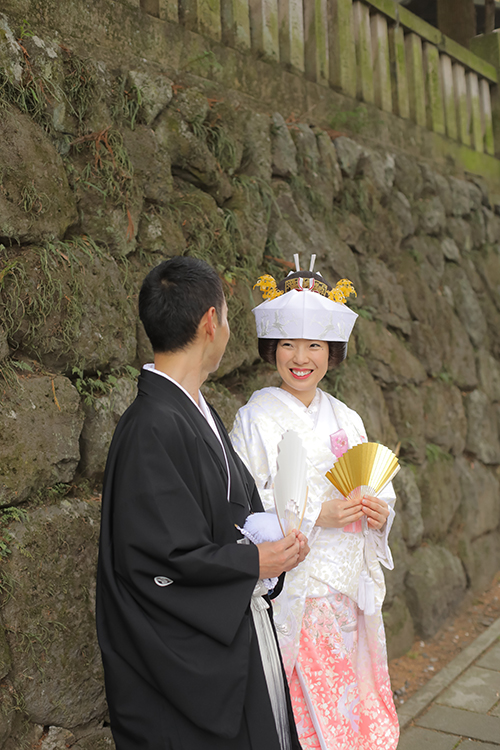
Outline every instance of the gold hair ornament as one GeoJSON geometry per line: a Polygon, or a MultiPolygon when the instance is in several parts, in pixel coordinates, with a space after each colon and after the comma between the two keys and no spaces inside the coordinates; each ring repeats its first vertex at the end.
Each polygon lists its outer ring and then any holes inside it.
{"type": "Polygon", "coordinates": [[[352,295],[357,296],[357,294],[351,281],[347,279],[341,279],[332,290],[327,293],[328,298],[333,301],[341,304],[345,304],[348,296],[352,295]]]}
{"type": "Polygon", "coordinates": [[[268,300],[274,299],[284,294],[284,292],[277,289],[277,285],[275,279],[271,275],[267,274],[260,277],[259,278],[253,287],[254,290],[257,286],[261,290],[262,294],[264,300],[268,300]]]}

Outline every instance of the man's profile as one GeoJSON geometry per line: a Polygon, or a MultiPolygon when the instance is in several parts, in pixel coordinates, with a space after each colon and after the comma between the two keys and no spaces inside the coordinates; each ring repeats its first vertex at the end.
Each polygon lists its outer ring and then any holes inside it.
{"type": "Polygon", "coordinates": [[[257,586],[259,579],[275,577],[295,566],[306,553],[305,539],[295,532],[275,543],[241,544],[240,528],[249,514],[263,509],[253,480],[234,451],[219,416],[206,404],[198,389],[210,373],[217,369],[230,335],[221,279],[206,263],[186,256],[163,261],[146,276],[139,298],[140,316],[155,353],[155,365],[147,365],[140,374],[137,398],[121,418],[112,441],[104,481],[97,591],[97,629],[103,660],[112,731],[118,750],[286,750],[299,748],[288,692],[264,600],[257,586]]]}

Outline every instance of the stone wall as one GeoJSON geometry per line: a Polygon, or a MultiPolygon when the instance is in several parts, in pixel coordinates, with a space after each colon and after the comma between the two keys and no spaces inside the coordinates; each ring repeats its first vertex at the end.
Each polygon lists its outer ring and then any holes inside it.
{"type": "Polygon", "coordinates": [[[16,16],[0,16],[0,464],[2,626],[0,630],[0,747],[9,750],[36,745],[44,750],[105,748],[111,745],[92,615],[99,509],[95,487],[102,477],[107,447],[118,418],[134,396],[136,370],[152,356],[135,311],[140,282],[150,267],[173,254],[192,254],[210,261],[224,279],[233,336],[219,370],[204,390],[230,428],[236,410],[256,388],[277,383],[275,371],[258,361],[251,307],[260,300],[251,287],[261,272],[283,277],[295,251],[306,265],[312,252],[318,255],[317,266],[330,282],[349,277],[359,293],[354,305],[360,314],[344,365],[328,374],[324,387],[361,413],[371,439],[401,450],[403,468],[397,479],[398,515],[390,538],[396,565],[387,578],[385,613],[390,652],[394,655],[409,649],[415,632],[428,638],[459,605],[468,590],[484,589],[500,566],[500,338],[500,212],[481,180],[454,176],[400,148],[376,147],[354,136],[356,117],[335,132],[307,113],[299,117],[265,107],[241,92],[139,57],[118,45],[113,54],[96,46],[87,58],[57,33],[34,27],[16,16]]]}

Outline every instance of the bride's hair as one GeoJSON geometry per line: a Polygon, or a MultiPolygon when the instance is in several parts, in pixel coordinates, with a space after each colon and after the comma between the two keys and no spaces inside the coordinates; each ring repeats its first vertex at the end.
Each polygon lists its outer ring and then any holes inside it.
{"type": "MultiPolygon", "coordinates": [[[[258,346],[259,354],[264,361],[272,365],[276,366],[276,351],[280,339],[270,339],[258,338],[258,346]]],[[[341,342],[335,341],[333,342],[327,342],[329,347],[329,353],[328,368],[331,369],[337,366],[346,358],[347,352],[347,342],[341,342]]]]}

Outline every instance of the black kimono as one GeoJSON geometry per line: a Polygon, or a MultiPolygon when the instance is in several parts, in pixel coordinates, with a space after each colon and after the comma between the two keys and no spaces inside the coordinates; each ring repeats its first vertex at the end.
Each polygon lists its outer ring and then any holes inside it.
{"type": "MultiPolygon", "coordinates": [[[[219,416],[213,412],[226,451],[231,477],[230,503],[227,499],[228,477],[222,446],[208,423],[193,402],[173,383],[155,373],[142,370],[137,398],[120,420],[110,448],[104,482],[101,535],[97,587],[97,629],[103,660],[112,731],[118,750],[280,750],[249,604],[259,573],[258,549],[253,545],[238,544],[235,523],[242,526],[250,510],[263,510],[253,479],[234,452],[219,416]]],[[[292,746],[300,749],[287,692],[292,746]]]]}

